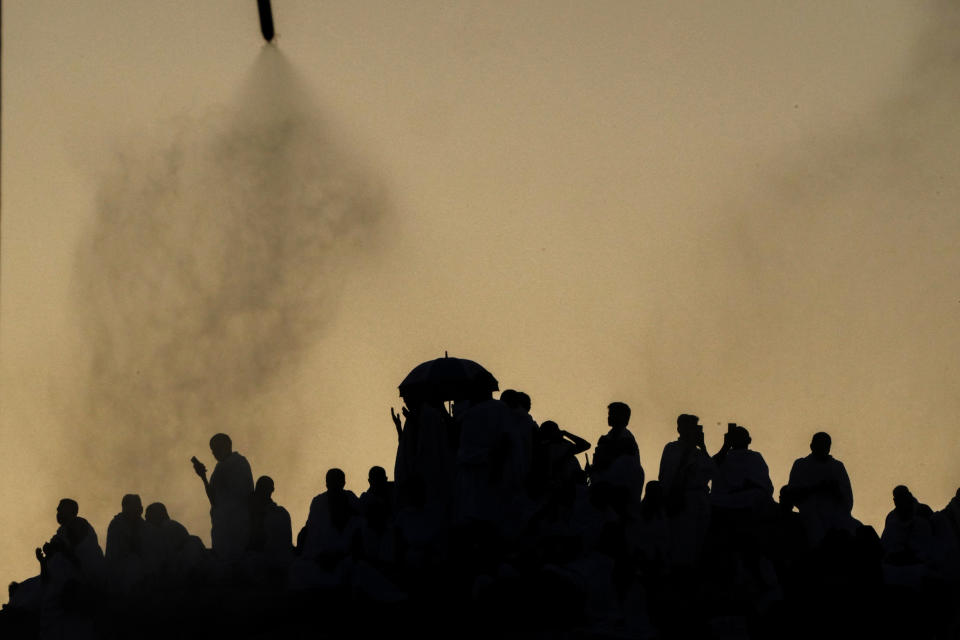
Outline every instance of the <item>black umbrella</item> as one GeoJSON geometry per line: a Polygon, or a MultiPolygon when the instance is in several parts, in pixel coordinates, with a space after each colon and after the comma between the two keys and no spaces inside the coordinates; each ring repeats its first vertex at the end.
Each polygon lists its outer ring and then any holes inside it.
{"type": "Polygon", "coordinates": [[[414,368],[399,385],[400,397],[417,396],[423,397],[432,396],[445,400],[461,399],[476,393],[492,392],[498,390],[498,381],[483,367],[470,359],[445,357],[425,362],[414,368]]]}

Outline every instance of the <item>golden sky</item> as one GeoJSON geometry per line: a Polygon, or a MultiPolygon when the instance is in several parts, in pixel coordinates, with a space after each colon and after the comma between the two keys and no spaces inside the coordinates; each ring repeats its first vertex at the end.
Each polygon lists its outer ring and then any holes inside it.
{"type": "Polygon", "coordinates": [[[73,496],[102,538],[124,492],[167,503],[173,517],[208,539],[204,494],[187,461],[194,454],[212,464],[206,442],[215,431],[229,432],[257,475],[271,475],[298,528],[329,467],[340,466],[357,493],[373,463],[392,471],[395,436],[388,408],[400,406],[395,387],[413,366],[445,352],[484,363],[505,387],[528,391],[537,420],[551,419],[594,442],[604,430],[607,402],[628,401],[647,477],[652,477],[680,412],[698,413],[714,451],[729,420],[748,426],[779,487],[815,431],[828,430],[852,477],[856,517],[881,528],[893,485],[902,483],[937,510],[960,486],[957,363],[960,340],[960,204],[958,10],[952,3],[860,2],[325,2],[273,0],[278,50],[263,50],[253,2],[81,3],[9,0],[3,4],[2,227],[0,482],[3,584],[35,572],[32,549],[53,534],[56,499],[73,496]]]}

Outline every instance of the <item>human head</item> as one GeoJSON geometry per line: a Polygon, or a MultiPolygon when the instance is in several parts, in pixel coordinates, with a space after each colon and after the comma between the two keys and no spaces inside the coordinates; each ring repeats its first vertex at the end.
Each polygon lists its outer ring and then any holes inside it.
{"type": "Polygon", "coordinates": [[[747,449],[752,441],[749,432],[746,428],[739,425],[737,425],[730,430],[730,444],[733,449],[747,449]]]}
{"type": "Polygon", "coordinates": [[[164,504],[159,502],[155,502],[147,506],[145,512],[145,520],[153,524],[159,524],[170,519],[164,504]]]}
{"type": "Polygon", "coordinates": [[[327,490],[335,492],[342,491],[345,486],[345,475],[343,471],[337,468],[331,468],[326,474],[325,481],[327,490]]]}
{"type": "Polygon", "coordinates": [[[209,444],[211,451],[218,462],[223,460],[232,453],[232,442],[229,436],[223,433],[216,433],[210,440],[209,444]]]}
{"type": "Polygon", "coordinates": [[[519,398],[519,393],[512,389],[506,389],[500,393],[500,400],[510,408],[512,409],[516,409],[520,407],[519,398]]]}
{"type": "Polygon", "coordinates": [[[556,422],[548,420],[542,423],[539,428],[540,437],[546,440],[554,440],[560,436],[560,430],[558,425],[556,422]]]}
{"type": "Polygon", "coordinates": [[[141,499],[138,494],[125,494],[122,499],[122,508],[121,510],[124,515],[131,518],[140,518],[143,512],[143,509],[141,499]]]}
{"type": "Polygon", "coordinates": [[[677,419],[677,430],[681,440],[698,440],[703,431],[702,427],[699,423],[699,417],[692,414],[680,414],[677,419]]]}
{"type": "Polygon", "coordinates": [[[824,432],[818,432],[813,435],[810,445],[811,452],[818,457],[824,458],[829,455],[832,444],[832,440],[828,433],[824,432]]]}
{"type": "Polygon", "coordinates": [[[380,466],[372,466],[368,473],[368,480],[370,487],[381,486],[386,485],[387,481],[387,475],[385,469],[380,466]]]}
{"type": "Polygon", "coordinates": [[[74,499],[64,498],[58,503],[56,521],[60,524],[64,524],[78,516],[78,504],[74,499]]]}
{"type": "Polygon", "coordinates": [[[531,400],[530,396],[526,393],[518,390],[518,405],[521,410],[525,413],[529,414],[531,407],[531,400]]]}
{"type": "Polygon", "coordinates": [[[899,511],[904,511],[909,509],[917,501],[908,488],[904,485],[898,485],[893,490],[893,497],[895,508],[899,511]]]}
{"type": "Polygon", "coordinates": [[[909,521],[917,512],[918,501],[906,486],[899,485],[893,489],[894,512],[901,521],[909,521]]]}
{"type": "Polygon", "coordinates": [[[254,492],[255,495],[265,498],[270,498],[270,497],[274,491],[274,482],[271,477],[263,475],[259,477],[256,482],[254,492]]]}
{"type": "Polygon", "coordinates": [[[608,420],[607,424],[612,428],[625,428],[629,423],[631,412],[630,408],[626,403],[620,402],[613,402],[608,405],[608,420]]]}

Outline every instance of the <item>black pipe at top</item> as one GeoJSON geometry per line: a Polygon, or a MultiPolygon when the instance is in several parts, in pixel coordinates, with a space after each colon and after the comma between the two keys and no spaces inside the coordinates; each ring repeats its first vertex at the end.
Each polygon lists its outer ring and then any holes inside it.
{"type": "Polygon", "coordinates": [[[270,0],[257,0],[261,31],[264,38],[267,42],[271,42],[275,35],[271,4],[270,0]]]}

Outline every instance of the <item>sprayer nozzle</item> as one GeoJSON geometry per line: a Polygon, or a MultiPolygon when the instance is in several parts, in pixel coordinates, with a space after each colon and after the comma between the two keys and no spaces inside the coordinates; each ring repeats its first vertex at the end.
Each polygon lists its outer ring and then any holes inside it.
{"type": "Polygon", "coordinates": [[[258,0],[257,2],[261,31],[264,38],[267,42],[271,42],[275,36],[271,5],[270,0],[258,0]]]}

